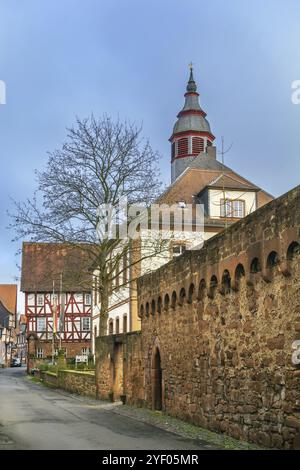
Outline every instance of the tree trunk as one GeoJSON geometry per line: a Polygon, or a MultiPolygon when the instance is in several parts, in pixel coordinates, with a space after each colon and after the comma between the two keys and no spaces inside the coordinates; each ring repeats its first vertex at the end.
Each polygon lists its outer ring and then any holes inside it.
{"type": "Polygon", "coordinates": [[[109,292],[109,286],[106,278],[101,280],[100,295],[100,303],[101,301],[100,308],[100,336],[104,336],[107,335],[108,312],[109,292]]]}

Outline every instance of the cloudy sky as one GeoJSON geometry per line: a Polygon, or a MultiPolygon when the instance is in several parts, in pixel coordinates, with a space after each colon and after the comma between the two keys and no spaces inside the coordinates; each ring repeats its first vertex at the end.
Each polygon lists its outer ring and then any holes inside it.
{"type": "Polygon", "coordinates": [[[21,200],[31,195],[35,185],[34,170],[45,165],[48,151],[59,147],[64,139],[66,127],[72,124],[76,115],[83,117],[93,112],[100,115],[104,113],[142,123],[145,135],[162,155],[161,167],[166,182],[170,177],[170,152],[168,139],[177,113],[181,109],[188,72],[188,63],[193,60],[202,106],[207,113],[218,147],[222,135],[225,139],[225,146],[233,143],[231,151],[227,154],[225,163],[276,197],[300,183],[300,105],[293,104],[291,98],[291,85],[294,80],[300,80],[300,0],[209,0],[42,0],[0,0],[0,79],[6,83],[6,105],[0,105],[0,155],[1,159],[0,232],[0,282],[7,283],[14,282],[14,276],[19,276],[15,254],[20,244],[10,242],[12,235],[5,229],[8,223],[6,212],[10,207],[10,198],[21,200]]]}

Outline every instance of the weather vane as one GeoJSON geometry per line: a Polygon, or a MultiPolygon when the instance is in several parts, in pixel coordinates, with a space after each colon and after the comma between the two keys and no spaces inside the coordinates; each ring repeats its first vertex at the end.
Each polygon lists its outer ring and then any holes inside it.
{"type": "Polygon", "coordinates": [[[193,62],[190,62],[189,66],[190,70],[193,70],[193,64],[194,66],[193,62]]]}

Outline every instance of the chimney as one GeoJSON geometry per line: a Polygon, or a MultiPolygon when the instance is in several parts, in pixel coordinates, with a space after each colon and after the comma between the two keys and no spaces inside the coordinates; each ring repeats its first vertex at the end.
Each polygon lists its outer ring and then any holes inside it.
{"type": "Polygon", "coordinates": [[[212,158],[216,160],[216,147],[214,146],[207,146],[206,150],[207,154],[210,158],[212,158]]]}

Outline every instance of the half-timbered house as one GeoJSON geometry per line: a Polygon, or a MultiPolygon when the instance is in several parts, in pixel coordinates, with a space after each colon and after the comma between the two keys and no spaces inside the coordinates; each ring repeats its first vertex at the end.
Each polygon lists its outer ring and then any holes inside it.
{"type": "Polygon", "coordinates": [[[25,296],[25,313],[27,320],[27,338],[34,339],[34,351],[30,347],[30,354],[38,359],[50,357],[60,349],[64,349],[67,358],[88,354],[91,347],[91,319],[92,297],[89,267],[84,250],[79,247],[71,247],[64,244],[40,243],[31,243],[23,242],[21,289],[25,296]]]}

